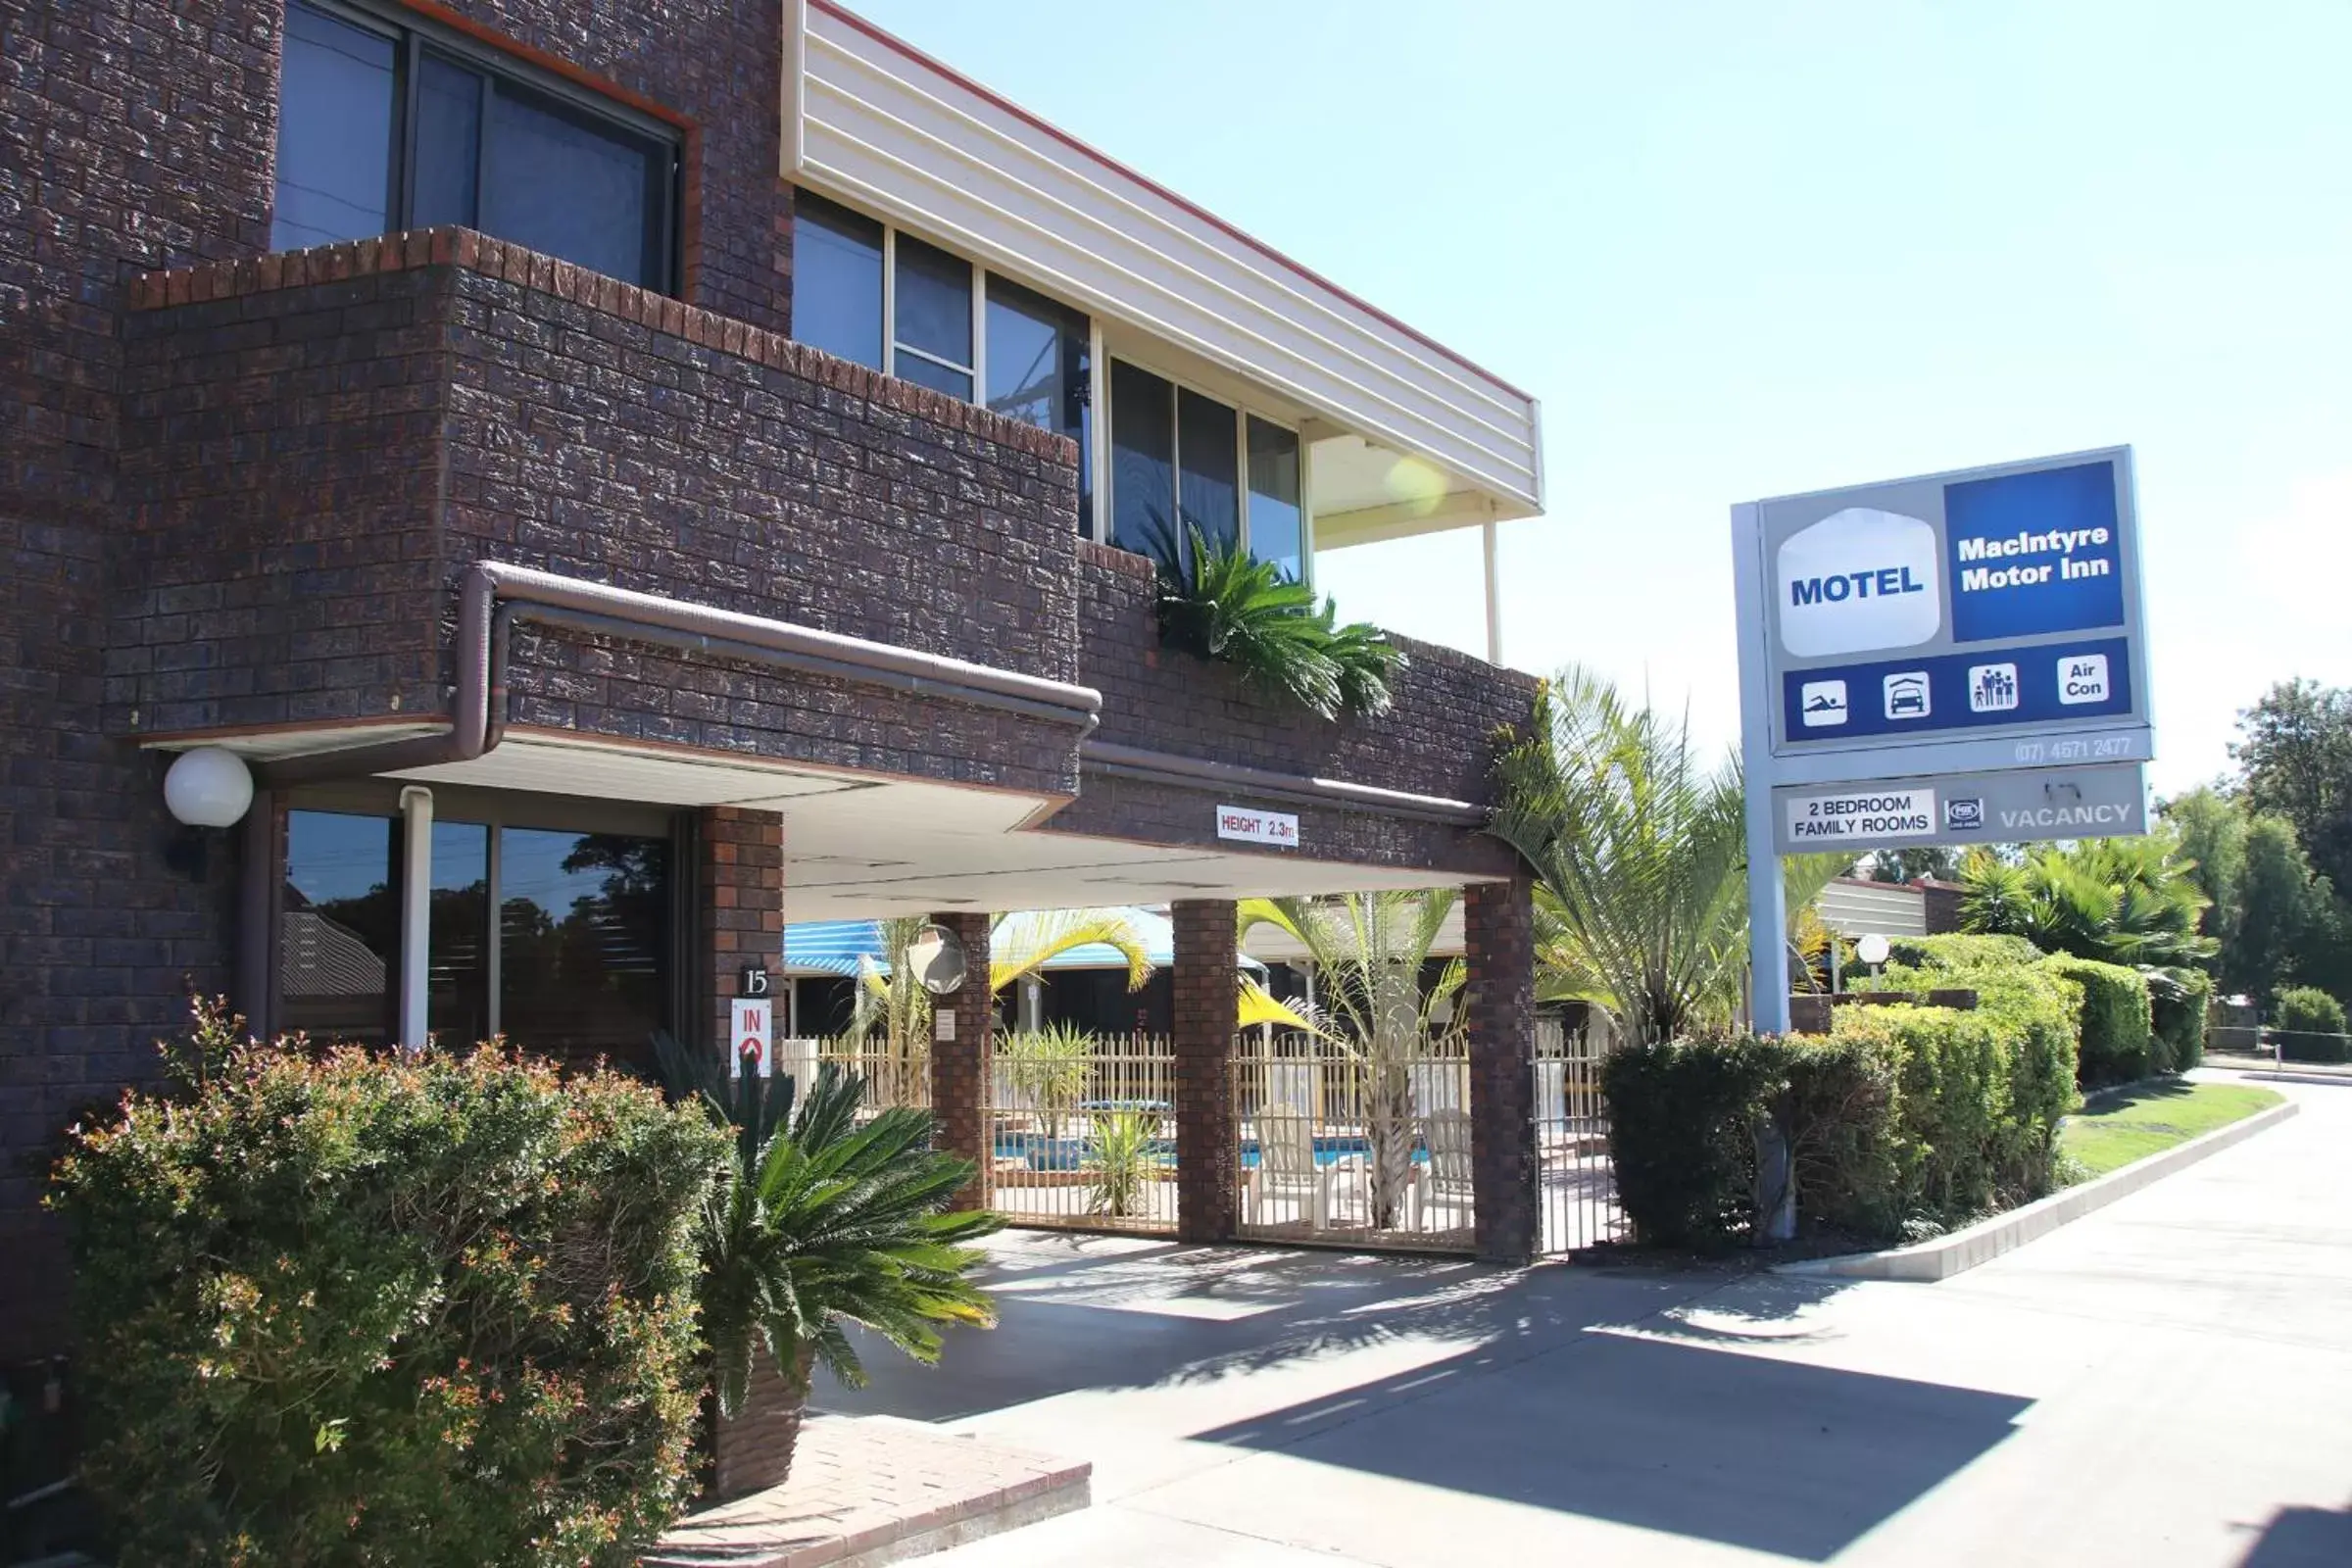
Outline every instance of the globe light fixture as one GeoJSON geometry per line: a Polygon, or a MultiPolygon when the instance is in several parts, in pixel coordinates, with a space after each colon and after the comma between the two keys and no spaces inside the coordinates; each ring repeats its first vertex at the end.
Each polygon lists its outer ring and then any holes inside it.
{"type": "Polygon", "coordinates": [[[1873,933],[1861,936],[1856,943],[1856,956],[1863,963],[1875,966],[1886,962],[1889,954],[1889,943],[1884,935],[1873,933]]]}
{"type": "Polygon", "coordinates": [[[254,791],[252,776],[244,760],[233,753],[219,747],[201,747],[181,754],[172,764],[165,779],[166,805],[174,820],[193,827],[225,828],[241,820],[251,804],[254,791]]]}

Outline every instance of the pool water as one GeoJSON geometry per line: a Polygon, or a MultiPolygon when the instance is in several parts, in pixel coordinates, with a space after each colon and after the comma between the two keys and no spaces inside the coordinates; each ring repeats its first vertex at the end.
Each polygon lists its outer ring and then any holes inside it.
{"type": "MultiPolygon", "coordinates": [[[[1022,1161],[1032,1171],[1077,1171],[1092,1161],[1094,1153],[1092,1139],[1078,1137],[1047,1138],[1044,1134],[1003,1133],[996,1139],[995,1157],[1022,1161]]],[[[1326,1135],[1314,1138],[1316,1164],[1329,1167],[1347,1159],[1369,1159],[1370,1142],[1361,1136],[1326,1135]]],[[[1173,1140],[1158,1139],[1148,1145],[1148,1157],[1158,1163],[1173,1165],[1177,1156],[1173,1140]]],[[[1255,1168],[1260,1162],[1260,1149],[1255,1140],[1244,1141],[1239,1152],[1244,1168],[1255,1168]]],[[[1428,1151],[1416,1146],[1412,1156],[1415,1163],[1428,1163],[1428,1151]]]]}

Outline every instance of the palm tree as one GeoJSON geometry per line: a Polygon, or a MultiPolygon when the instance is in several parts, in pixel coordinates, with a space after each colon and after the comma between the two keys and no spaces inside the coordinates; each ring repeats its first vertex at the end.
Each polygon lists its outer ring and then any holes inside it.
{"type": "Polygon", "coordinates": [[[778,1457],[787,1469],[816,1364],[851,1388],[863,1387],[867,1375],[844,1325],[856,1323],[926,1365],[940,1357],[942,1325],[993,1325],[994,1304],[968,1278],[983,1256],[967,1245],[1003,1226],[1002,1217],[986,1211],[945,1212],[948,1202],[975,1174],[971,1162],[931,1150],[932,1118],[917,1108],[890,1107],[860,1124],[864,1082],[827,1062],[802,1094],[791,1079],[728,1078],[726,1066],[660,1035],[656,1044],[673,1095],[692,1097],[737,1135],[737,1155],[707,1200],[702,1233],[704,1270],[702,1331],[712,1356],[716,1398],[721,1418],[737,1418],[751,1395],[755,1360],[763,1352],[782,1375],[791,1409],[778,1457]]]}
{"type": "MultiPolygon", "coordinates": [[[[883,1041],[875,1100],[884,1104],[919,1105],[926,1102],[928,1057],[932,1034],[933,1001],[905,956],[929,924],[928,916],[911,915],[877,920],[881,957],[859,955],[850,1036],[861,1040],[878,1033],[883,1041]]],[[[1114,949],[1127,965],[1130,991],[1141,987],[1152,973],[1144,935],[1126,911],[1115,907],[1000,913],[992,918],[989,983],[992,996],[1038,972],[1053,958],[1077,948],[1099,944],[1114,949]]]]}
{"type": "Polygon", "coordinates": [[[1414,1133],[1410,1065],[1432,1052],[1439,1008],[1461,988],[1467,972],[1459,957],[1447,964],[1437,984],[1424,994],[1420,975],[1438,932],[1459,897],[1452,889],[1345,895],[1321,899],[1246,900],[1237,906],[1237,942],[1261,922],[1284,930],[1304,949],[1318,982],[1322,1007],[1335,1026],[1321,1033],[1346,1047],[1358,1072],[1362,1109],[1370,1154],[1372,1225],[1377,1229],[1396,1226],[1412,1173],[1414,1133]]]}
{"type": "Polygon", "coordinates": [[[992,994],[1001,994],[1014,982],[1037,975],[1050,960],[1073,950],[1094,944],[1113,949],[1127,965],[1129,991],[1140,989],[1152,973],[1144,934],[1127,910],[1113,906],[997,914],[992,921],[990,980],[992,994]]]}
{"type": "MultiPolygon", "coordinates": [[[[1693,745],[1687,720],[1678,726],[1625,701],[1608,682],[1573,666],[1542,691],[1529,732],[1508,737],[1495,764],[1501,803],[1489,830],[1517,850],[1537,877],[1536,928],[1540,999],[1582,1001],[1599,1007],[1635,1042],[1676,1039],[1699,1024],[1728,1020],[1738,1004],[1746,957],[1745,846],[1740,769],[1730,757],[1710,763],[1693,745]]],[[[1801,910],[1851,858],[1811,855],[1783,861],[1789,909],[1801,910]]]]}
{"type": "Polygon", "coordinates": [[[2199,933],[2199,918],[2210,903],[2196,878],[2196,863],[2181,851],[2177,830],[2167,827],[2144,837],[2081,841],[2068,846],[2044,845],[2014,865],[1984,851],[1972,852],[1962,866],[1962,922],[1969,931],[2024,936],[2045,951],[2160,970],[2179,969],[2210,962],[2219,943],[2199,933]]]}

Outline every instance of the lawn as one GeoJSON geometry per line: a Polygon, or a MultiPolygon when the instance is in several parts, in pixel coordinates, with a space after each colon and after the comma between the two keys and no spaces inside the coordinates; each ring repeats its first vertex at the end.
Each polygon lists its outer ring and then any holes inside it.
{"type": "Polygon", "coordinates": [[[2099,1110],[2068,1117],[2059,1134],[2060,1152],[2084,1167],[2089,1177],[2103,1174],[2280,1102],[2283,1097],[2272,1090],[2225,1083],[2191,1084],[2172,1081],[2130,1091],[2105,1102],[2099,1110]]]}

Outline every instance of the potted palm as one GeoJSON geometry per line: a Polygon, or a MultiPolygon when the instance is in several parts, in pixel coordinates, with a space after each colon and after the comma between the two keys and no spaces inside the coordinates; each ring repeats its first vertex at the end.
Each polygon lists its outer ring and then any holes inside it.
{"type": "Polygon", "coordinates": [[[666,1074],[737,1132],[737,1154],[708,1200],[702,1238],[704,1268],[701,1325],[713,1372],[712,1493],[725,1497],[779,1485],[787,1476],[817,1365],[848,1387],[863,1387],[867,1375],[845,1328],[854,1323],[926,1365],[939,1359],[943,1325],[993,1325],[994,1305],[969,1277],[983,1255],[967,1245],[1001,1227],[1002,1217],[986,1211],[949,1212],[948,1204],[975,1173],[971,1162],[930,1149],[931,1117],[923,1110],[891,1106],[861,1122],[865,1083],[825,1063],[804,1091],[790,1078],[734,1080],[665,1038],[658,1042],[666,1074]]]}

